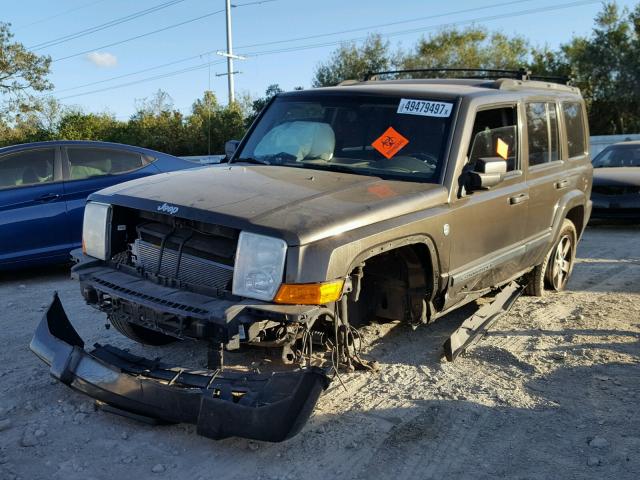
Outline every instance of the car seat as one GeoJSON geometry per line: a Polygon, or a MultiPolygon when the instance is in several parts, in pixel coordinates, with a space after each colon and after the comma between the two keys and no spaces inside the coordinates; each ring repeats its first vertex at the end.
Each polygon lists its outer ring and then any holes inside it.
{"type": "Polygon", "coordinates": [[[22,180],[22,185],[36,184],[40,182],[40,179],[36,173],[34,168],[32,167],[28,167],[23,171],[22,180]]]}

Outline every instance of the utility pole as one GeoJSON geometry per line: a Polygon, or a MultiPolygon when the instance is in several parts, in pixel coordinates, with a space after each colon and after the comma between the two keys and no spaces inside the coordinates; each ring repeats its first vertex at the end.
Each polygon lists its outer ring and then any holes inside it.
{"type": "Polygon", "coordinates": [[[228,96],[229,104],[231,104],[235,101],[234,84],[234,74],[241,73],[233,70],[233,59],[245,60],[245,57],[236,55],[233,54],[232,35],[231,10],[234,6],[231,4],[231,0],[225,0],[226,24],[227,46],[227,52],[222,52],[218,51],[217,54],[226,57],[227,61],[227,74],[216,74],[216,76],[228,76],[228,96]]]}
{"type": "Polygon", "coordinates": [[[230,0],[226,0],[226,25],[227,47],[227,64],[228,86],[228,95],[229,105],[235,101],[234,86],[233,58],[232,43],[232,35],[231,12],[231,5],[230,0]]]}

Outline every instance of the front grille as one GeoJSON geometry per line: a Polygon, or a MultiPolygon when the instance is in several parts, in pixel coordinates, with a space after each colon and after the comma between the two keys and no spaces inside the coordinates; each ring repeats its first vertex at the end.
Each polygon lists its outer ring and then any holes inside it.
{"type": "Polygon", "coordinates": [[[136,238],[132,251],[136,265],[142,267],[145,271],[166,277],[176,279],[184,283],[223,290],[228,290],[233,276],[233,267],[204,258],[180,252],[165,246],[164,250],[155,244],[136,238]]]}
{"type": "Polygon", "coordinates": [[[208,314],[208,311],[198,307],[179,303],[156,297],[118,285],[103,279],[94,277],[92,279],[93,282],[117,293],[124,294],[138,298],[138,299],[150,301],[161,305],[189,313],[203,315],[208,314]]]}
{"type": "Polygon", "coordinates": [[[598,194],[605,195],[623,195],[640,193],[640,186],[612,185],[598,185],[592,187],[593,192],[598,194]]]}

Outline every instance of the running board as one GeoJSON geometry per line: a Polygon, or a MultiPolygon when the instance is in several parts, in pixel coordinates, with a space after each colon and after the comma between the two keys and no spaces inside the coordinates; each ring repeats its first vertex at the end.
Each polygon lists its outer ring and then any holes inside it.
{"type": "Polygon", "coordinates": [[[524,289],[517,282],[513,281],[495,296],[493,301],[480,307],[476,312],[465,320],[462,324],[447,340],[444,344],[444,350],[445,356],[448,361],[452,361],[482,338],[495,321],[510,310],[516,299],[520,296],[524,289]]]}

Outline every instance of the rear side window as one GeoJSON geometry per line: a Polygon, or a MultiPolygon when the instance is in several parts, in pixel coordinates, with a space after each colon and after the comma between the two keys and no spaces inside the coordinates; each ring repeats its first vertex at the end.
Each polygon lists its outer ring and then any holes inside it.
{"type": "Polygon", "coordinates": [[[584,119],[582,105],[578,102],[564,102],[562,106],[564,121],[566,128],[568,147],[568,152],[569,158],[577,157],[584,155],[586,151],[586,147],[584,127],[584,119]]]}
{"type": "Polygon", "coordinates": [[[11,188],[33,185],[50,182],[54,181],[54,168],[55,154],[54,149],[40,149],[11,154],[0,157],[0,189],[11,188]]]}
{"type": "Polygon", "coordinates": [[[559,151],[559,137],[557,109],[555,103],[547,102],[536,102],[526,104],[527,127],[528,131],[529,163],[530,167],[547,163],[559,160],[560,156],[559,151]]]}
{"type": "Polygon", "coordinates": [[[69,176],[70,180],[77,180],[100,176],[126,173],[141,168],[149,163],[147,159],[143,155],[133,152],[105,149],[81,148],[68,148],[69,168],[69,176]]]}

